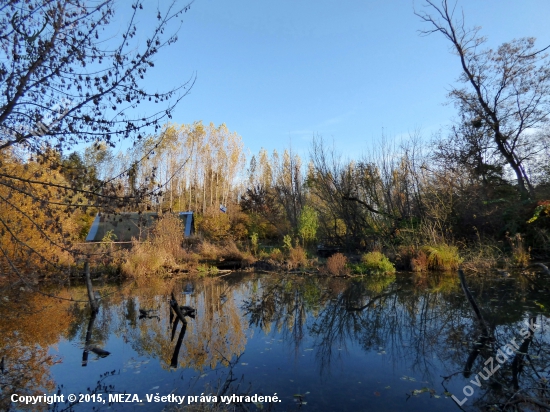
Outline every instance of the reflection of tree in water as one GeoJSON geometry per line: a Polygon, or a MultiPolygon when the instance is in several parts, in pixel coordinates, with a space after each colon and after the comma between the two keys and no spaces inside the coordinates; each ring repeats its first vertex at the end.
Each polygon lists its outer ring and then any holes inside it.
{"type": "Polygon", "coordinates": [[[267,334],[274,328],[287,339],[292,339],[296,348],[298,348],[304,336],[308,311],[315,316],[326,302],[329,296],[327,285],[327,279],[304,278],[295,276],[274,276],[253,280],[253,286],[248,299],[244,301],[244,308],[249,318],[250,325],[259,327],[267,334]]]}
{"type": "MultiPolygon", "coordinates": [[[[508,410],[525,408],[527,404],[543,410],[549,403],[546,386],[550,362],[548,335],[539,330],[531,339],[521,340],[522,321],[538,313],[537,323],[545,323],[550,300],[544,286],[522,278],[502,280],[469,279],[470,287],[488,324],[491,336],[484,340],[480,338],[480,329],[455,275],[432,275],[371,278],[351,280],[294,276],[252,276],[242,279],[194,280],[192,291],[186,294],[182,286],[169,285],[161,288],[126,288],[104,300],[90,334],[90,342],[101,347],[111,333],[121,337],[139,353],[160,359],[166,368],[175,363],[180,367],[201,369],[223,365],[237,357],[245,348],[247,323],[268,332],[275,330],[298,350],[307,336],[312,337],[321,373],[329,373],[331,364],[351,342],[358,345],[366,352],[385,350],[388,361],[403,370],[412,370],[417,378],[439,383],[441,370],[449,377],[443,384],[459,391],[487,367],[485,360],[496,356],[498,350],[515,337],[521,353],[512,355],[488,381],[480,377],[481,387],[474,386],[475,394],[463,407],[485,409],[489,404],[508,410]],[[185,331],[170,318],[169,297],[173,289],[180,304],[198,308],[196,319],[188,319],[185,331]],[[139,320],[139,311],[143,308],[152,310],[155,316],[139,320]],[[242,310],[236,305],[239,300],[244,301],[242,310]]],[[[88,305],[63,301],[55,303],[39,295],[21,293],[17,296],[8,295],[0,307],[0,356],[5,357],[5,373],[0,376],[3,396],[16,392],[29,395],[54,388],[47,369],[55,360],[47,355],[48,347],[58,342],[61,336],[84,343],[90,322],[88,305]],[[24,312],[18,311],[22,302],[26,302],[24,312]]],[[[80,293],[78,287],[70,293],[80,293]]]]}
{"type": "MultiPolygon", "coordinates": [[[[534,311],[518,303],[532,301],[542,308],[550,307],[549,295],[535,291],[529,282],[509,280],[505,283],[489,279],[472,280],[472,288],[488,321],[493,338],[480,343],[480,329],[460,286],[457,275],[452,273],[438,275],[389,278],[370,278],[340,282],[330,279],[315,280],[316,293],[311,291],[311,280],[290,277],[262,279],[256,290],[244,304],[250,324],[261,327],[266,333],[275,325],[298,348],[305,332],[314,337],[314,344],[321,373],[330,371],[331,361],[339,356],[348,342],[356,342],[366,351],[384,349],[391,363],[405,369],[412,369],[414,374],[431,382],[440,382],[439,370],[449,371],[450,379],[459,379],[460,389],[486,367],[485,362],[514,337],[518,338],[523,322],[534,311]],[[316,305],[310,307],[306,296],[316,296],[316,305]],[[307,332],[302,329],[309,314],[313,319],[308,323],[307,332]],[[297,316],[301,326],[296,328],[297,316]]],[[[513,411],[521,401],[545,409],[549,403],[546,399],[546,384],[550,365],[548,337],[540,332],[529,339],[518,341],[519,353],[510,357],[487,383],[481,378],[482,388],[476,388],[475,402],[473,398],[464,407],[485,408],[492,404],[513,411]]]]}
{"type": "MultiPolygon", "coordinates": [[[[11,395],[15,393],[22,395],[40,395],[45,390],[51,393],[56,386],[49,373],[49,368],[56,363],[56,358],[48,354],[49,346],[57,343],[67,329],[72,320],[72,316],[69,310],[70,302],[66,300],[53,300],[40,295],[18,290],[17,294],[5,294],[0,309],[0,359],[3,359],[3,370],[0,374],[0,410],[9,410],[11,395]]],[[[58,295],[63,298],[69,298],[69,293],[62,292],[58,295]]],[[[36,410],[38,405],[34,405],[28,409],[36,410]]]]}
{"type": "MultiPolygon", "coordinates": [[[[240,354],[244,351],[246,340],[245,332],[247,327],[240,312],[232,299],[228,299],[223,295],[229,293],[224,282],[204,281],[197,284],[194,294],[187,296],[187,301],[183,301],[181,290],[177,294],[180,302],[197,309],[196,318],[188,320],[184,337],[180,342],[181,348],[179,352],[178,363],[179,367],[201,369],[208,367],[214,368],[219,363],[225,364],[226,360],[240,354]]],[[[174,326],[174,321],[171,321],[168,300],[168,295],[149,302],[150,307],[158,308],[158,319],[149,319],[138,322],[136,327],[132,328],[130,320],[126,336],[136,351],[156,357],[162,360],[165,367],[169,368],[173,362],[174,348],[181,334],[181,324],[174,326]]]]}

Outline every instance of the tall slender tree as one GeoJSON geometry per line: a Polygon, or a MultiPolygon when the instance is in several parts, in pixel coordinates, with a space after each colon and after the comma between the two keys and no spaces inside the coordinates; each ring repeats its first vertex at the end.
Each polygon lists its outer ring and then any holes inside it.
{"type": "Polygon", "coordinates": [[[456,4],[452,6],[445,0],[437,4],[433,1],[427,0],[425,6],[429,12],[419,11],[415,13],[432,27],[421,32],[423,34],[440,33],[450,42],[459,60],[462,73],[459,79],[464,87],[453,88],[450,93],[450,97],[457,105],[461,113],[466,116],[473,125],[491,136],[495,150],[513,171],[517,180],[517,186],[523,197],[534,197],[534,189],[525,163],[540,152],[540,148],[529,129],[539,128],[550,121],[550,63],[546,51],[550,48],[535,49],[535,38],[523,38],[504,43],[496,49],[481,50],[486,39],[479,34],[480,26],[469,29],[465,26],[464,14],[456,11],[456,4]]]}

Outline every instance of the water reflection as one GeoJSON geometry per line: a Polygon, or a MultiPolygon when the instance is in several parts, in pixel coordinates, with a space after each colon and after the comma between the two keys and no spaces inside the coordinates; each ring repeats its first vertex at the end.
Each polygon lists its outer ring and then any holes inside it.
{"type": "MultiPolygon", "coordinates": [[[[264,279],[262,289],[246,302],[245,307],[251,323],[268,332],[274,327],[298,347],[303,338],[307,312],[311,313],[313,318],[307,332],[312,336],[320,373],[330,373],[332,363],[350,343],[356,343],[366,352],[375,351],[380,355],[388,355],[391,365],[410,370],[424,382],[436,382],[440,375],[445,377],[442,383],[443,391],[432,388],[410,391],[414,396],[427,391],[433,395],[452,389],[460,403],[464,400],[463,387],[477,384],[473,393],[461,406],[466,407],[514,410],[519,407],[546,405],[548,395],[549,347],[548,336],[542,327],[548,320],[543,300],[548,302],[548,295],[533,287],[532,282],[519,279],[504,282],[500,280],[472,280],[472,286],[481,303],[481,308],[490,323],[491,337],[483,336],[469,305],[461,291],[457,276],[453,274],[436,276],[421,276],[389,278],[372,278],[350,281],[299,279],[264,279]],[[497,361],[497,356],[514,337],[517,343],[515,351],[497,361]],[[538,323],[538,330],[530,335],[525,332],[526,323],[538,323]],[[486,368],[489,363],[494,364],[488,377],[486,368]]],[[[403,379],[417,381],[405,375],[403,379]]]]}
{"type": "MultiPolygon", "coordinates": [[[[53,301],[41,295],[30,293],[22,288],[15,291],[3,291],[0,307],[0,357],[2,361],[2,370],[0,374],[0,409],[7,410],[9,406],[9,397],[15,393],[22,395],[35,395],[42,394],[43,389],[53,393],[56,386],[49,373],[50,368],[60,360],[48,353],[49,347],[57,343],[62,335],[66,334],[74,319],[69,310],[70,302],[65,300],[53,301]]],[[[59,297],[69,298],[68,292],[62,292],[59,297]]]]}
{"type": "MultiPolygon", "coordinates": [[[[468,282],[488,325],[489,335],[484,337],[455,274],[422,276],[402,274],[392,277],[379,277],[350,280],[312,277],[241,274],[226,278],[152,284],[143,289],[132,285],[105,287],[99,314],[91,314],[87,305],[66,300],[58,302],[24,291],[5,296],[0,311],[0,356],[5,359],[4,373],[0,374],[1,408],[7,410],[11,393],[26,394],[55,393],[58,388],[63,393],[170,393],[175,390],[181,395],[208,391],[232,393],[235,382],[250,382],[251,393],[280,394],[284,401],[274,409],[282,410],[303,407],[313,410],[356,410],[367,404],[370,410],[459,410],[449,392],[460,401],[467,397],[461,408],[473,410],[515,410],[543,408],[548,404],[549,340],[546,328],[550,298],[540,279],[524,277],[502,279],[470,278],[468,282]],[[171,312],[170,302],[172,292],[178,304],[196,308],[196,317],[183,321],[171,312]],[[530,336],[521,331],[529,320],[541,326],[530,336]],[[505,352],[509,342],[516,342],[516,351],[505,352]],[[494,366],[489,377],[486,362],[492,358],[494,366]],[[505,358],[497,358],[498,352],[507,354],[505,358]]],[[[60,291],[62,297],[77,299],[86,292],[82,287],[60,291]]],[[[74,405],[75,410],[91,410],[92,405],[74,405]]],[[[148,405],[148,410],[160,410],[164,405],[148,405]]],[[[57,405],[54,410],[63,410],[71,405],[57,405]]]]}

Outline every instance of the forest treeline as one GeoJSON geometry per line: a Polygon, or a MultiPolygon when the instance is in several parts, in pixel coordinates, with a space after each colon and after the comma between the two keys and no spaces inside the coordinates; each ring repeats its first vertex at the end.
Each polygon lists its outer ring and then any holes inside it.
{"type": "MultiPolygon", "coordinates": [[[[212,243],[232,241],[242,250],[257,252],[262,247],[302,246],[313,255],[318,243],[350,253],[383,251],[402,268],[408,269],[430,247],[448,246],[460,249],[461,253],[492,260],[505,255],[524,263],[531,258],[544,258],[550,254],[550,163],[547,149],[527,161],[534,198],[524,198],[501,160],[490,163],[487,149],[471,145],[472,134],[478,129],[466,123],[446,137],[436,136],[429,140],[416,134],[398,143],[382,138],[369,153],[355,159],[346,159],[319,137],[313,137],[308,157],[302,158],[289,149],[280,153],[263,149],[247,158],[241,137],[226,126],[198,122],[188,125],[167,124],[159,135],[146,137],[130,150],[116,153],[100,141],[65,157],[51,150],[36,158],[4,154],[0,167],[1,176],[17,174],[20,178],[0,187],[0,199],[6,206],[0,212],[3,267],[27,268],[29,260],[37,267],[74,263],[73,246],[83,241],[97,212],[151,211],[165,213],[191,210],[195,212],[197,237],[212,243]],[[80,189],[78,193],[66,189],[68,182],[80,189]],[[102,187],[105,199],[97,198],[97,187],[102,187]],[[117,204],[112,198],[127,200],[117,204]]],[[[548,142],[548,135],[541,132],[531,137],[541,143],[548,142]]]]}

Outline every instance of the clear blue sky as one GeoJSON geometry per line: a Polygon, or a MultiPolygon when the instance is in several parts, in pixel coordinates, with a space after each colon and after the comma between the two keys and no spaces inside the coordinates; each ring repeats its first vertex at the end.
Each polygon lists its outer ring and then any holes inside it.
{"type": "MultiPolygon", "coordinates": [[[[313,134],[335,142],[336,149],[349,156],[358,155],[372,146],[384,132],[389,138],[400,138],[417,129],[426,137],[450,123],[457,114],[445,96],[459,75],[459,62],[441,35],[419,36],[418,30],[426,27],[414,13],[413,8],[421,9],[423,2],[406,0],[351,0],[340,2],[328,0],[197,0],[184,16],[178,42],[156,58],[156,67],[147,79],[149,86],[165,89],[197,74],[196,84],[175,111],[173,121],[177,123],[191,123],[198,120],[218,124],[225,122],[230,130],[242,135],[245,146],[254,154],[261,148],[282,150],[291,144],[296,152],[306,156],[313,134]]],[[[550,0],[458,0],[458,7],[463,8],[467,26],[479,25],[492,48],[514,38],[534,36],[540,48],[550,44],[550,0]]],[[[144,1],[146,9],[153,7],[153,2],[144,1]]]]}

